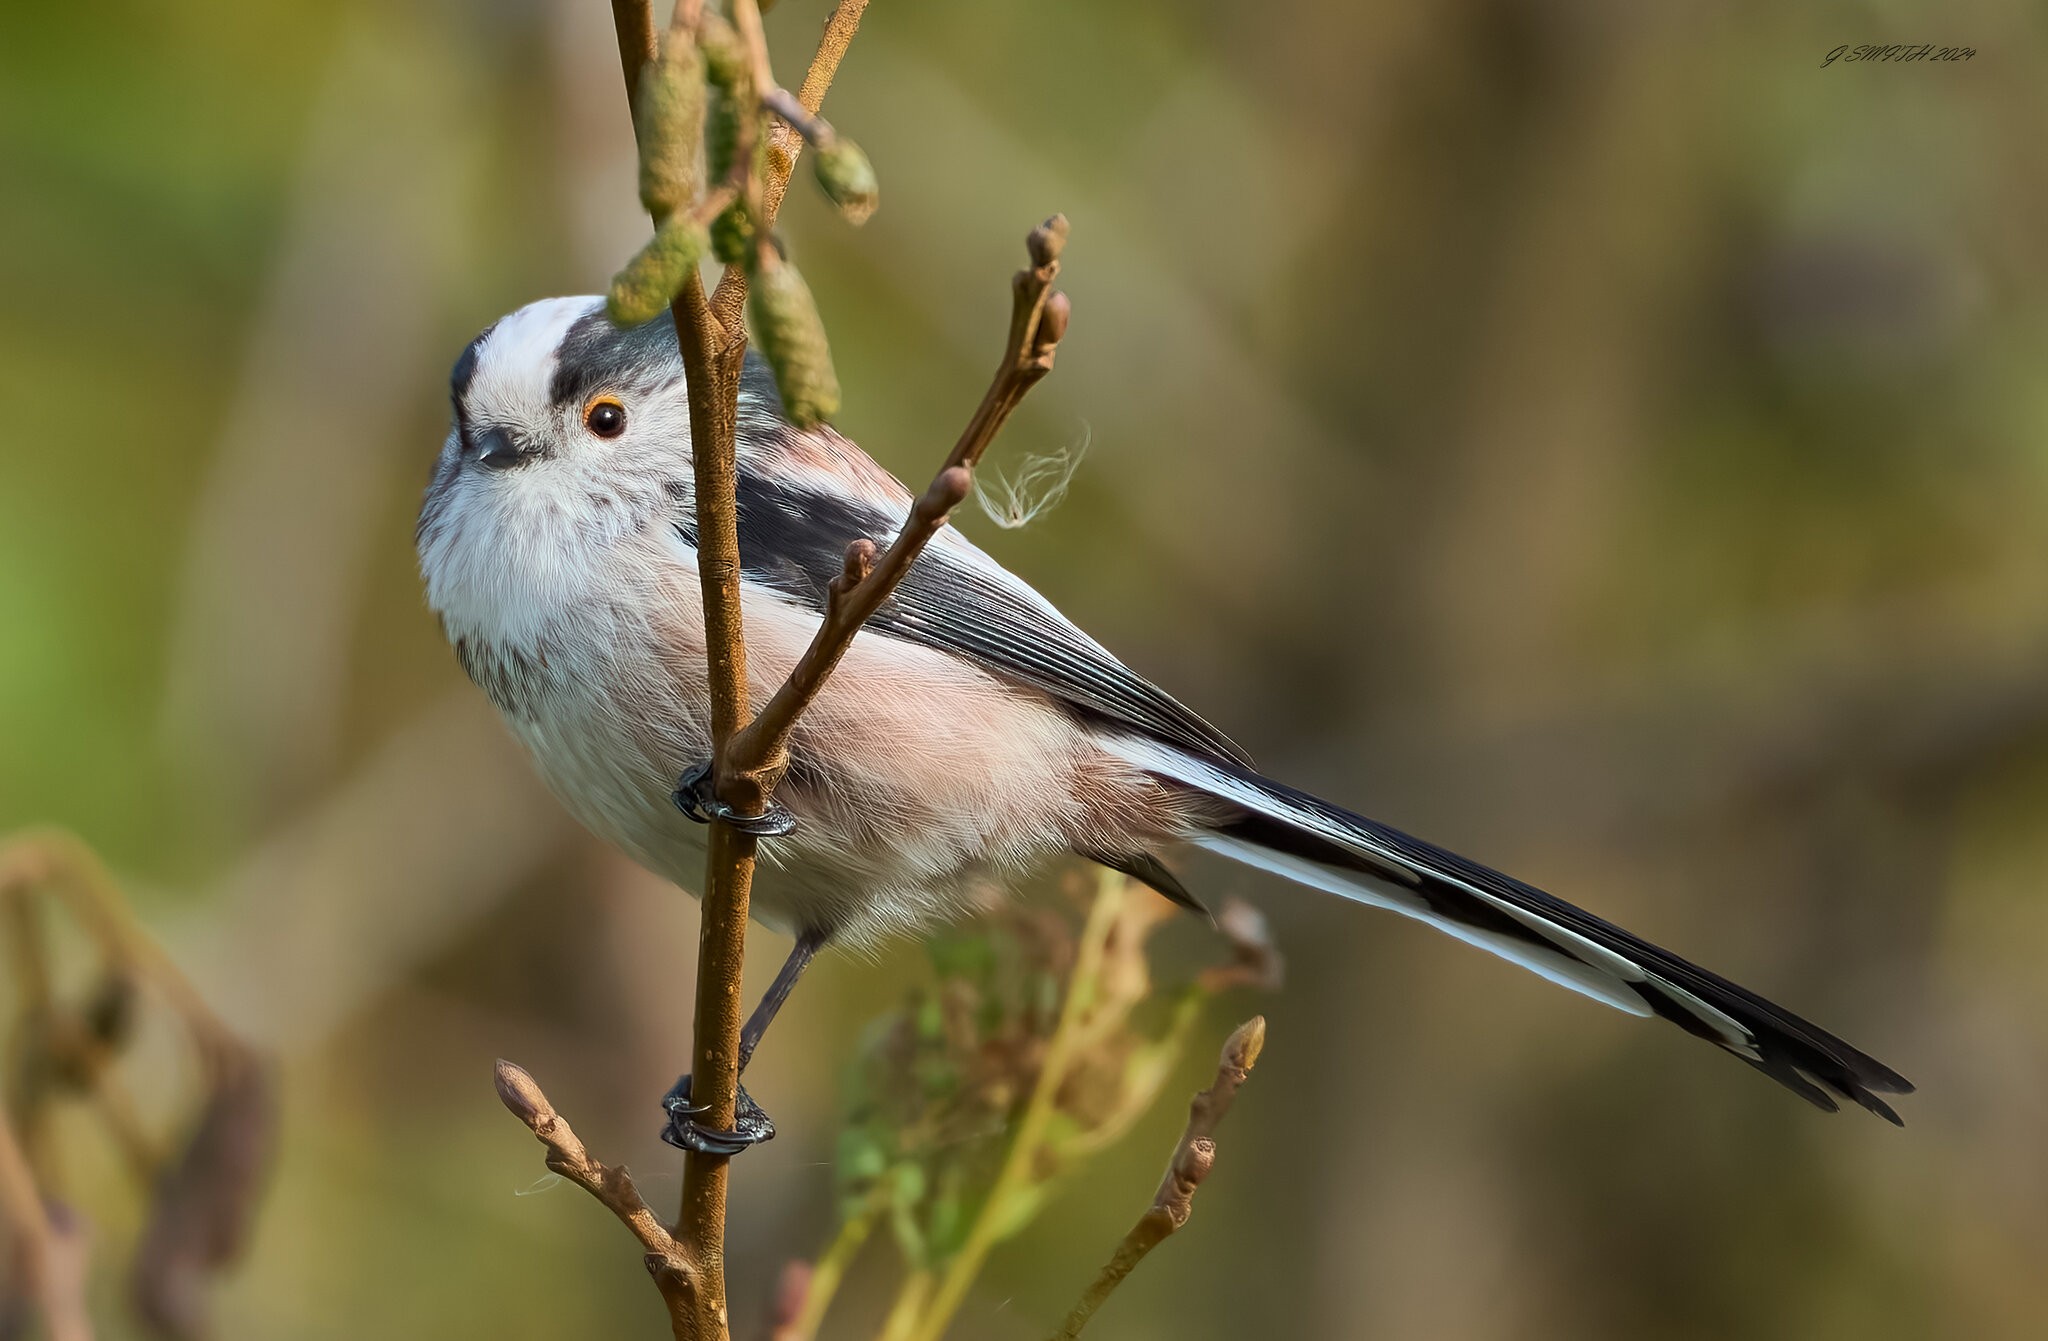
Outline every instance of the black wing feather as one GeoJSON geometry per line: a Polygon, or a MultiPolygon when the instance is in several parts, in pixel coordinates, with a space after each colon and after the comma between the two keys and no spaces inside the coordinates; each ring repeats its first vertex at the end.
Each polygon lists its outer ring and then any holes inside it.
{"type": "Polygon", "coordinates": [[[1834,1112],[1840,1095],[1897,1125],[1901,1118],[1879,1095],[1912,1093],[1913,1085],[1889,1067],[1775,1003],[1560,898],[1452,852],[1241,768],[1234,776],[1277,801],[1274,812],[1247,809],[1223,830],[1264,846],[1327,865],[1348,868],[1416,891],[1440,917],[1554,950],[1560,947],[1473,893],[1474,888],[1584,938],[1649,972],[1649,981],[1624,983],[1657,1015],[1725,1049],[1726,1044],[1681,1002],[1658,991],[1658,979],[1684,990],[1736,1021],[1749,1035],[1757,1056],[1735,1055],[1819,1107],[1834,1112]],[[1335,842],[1316,831],[1326,826],[1355,835],[1358,842],[1335,842]],[[1288,823],[1282,816],[1301,811],[1320,822],[1313,828],[1288,823]]]}
{"type": "MultiPolygon", "coordinates": [[[[997,675],[1042,691],[1075,709],[1220,761],[1248,766],[1249,757],[1222,733],[1109,654],[1023,584],[956,535],[929,546],[867,626],[874,631],[964,655],[997,675]]],[[[742,575],[822,612],[828,583],[842,571],[846,545],[862,537],[885,545],[899,529],[909,504],[894,513],[857,497],[805,488],[799,481],[743,469],[737,485],[742,575]]],[[[694,543],[687,520],[677,527],[694,543]]]]}
{"type": "MultiPolygon", "coordinates": [[[[1658,979],[1705,1002],[1749,1032],[1756,1055],[1735,1054],[1819,1107],[1833,1110],[1842,1096],[1895,1123],[1900,1119],[1878,1094],[1911,1092],[1910,1082],[1869,1056],[1777,1005],[1540,889],[1256,774],[1244,752],[1214,727],[1132,671],[955,532],[928,547],[868,626],[873,631],[963,655],[1002,678],[1040,690],[1076,711],[1182,749],[1271,797],[1275,810],[1245,809],[1218,828],[1255,843],[1403,886],[1423,898],[1436,916],[1547,949],[1560,948],[1473,890],[1574,933],[1648,971],[1650,981],[1626,983],[1652,1012],[1697,1035],[1728,1046],[1676,997],[1658,992],[1658,979]],[[1357,839],[1338,843],[1325,834],[1332,827],[1357,839]],[[1314,817],[1307,826],[1282,818],[1290,812],[1314,817]]],[[[909,511],[908,494],[892,509],[850,492],[806,486],[800,474],[767,473],[744,455],[737,488],[743,577],[822,612],[828,583],[841,572],[847,544],[863,538],[886,545],[909,511]]],[[[1194,906],[1198,905],[1150,856],[1090,855],[1194,906]]],[[[693,519],[684,517],[676,528],[694,545],[693,519]]]]}

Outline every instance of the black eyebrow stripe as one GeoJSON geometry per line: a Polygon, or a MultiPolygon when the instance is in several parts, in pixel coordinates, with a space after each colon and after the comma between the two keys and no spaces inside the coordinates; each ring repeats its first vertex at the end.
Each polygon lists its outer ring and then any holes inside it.
{"type": "Polygon", "coordinates": [[[460,402],[466,395],[475,373],[480,357],[481,348],[495,330],[497,322],[493,322],[469,342],[453,366],[450,377],[450,393],[460,412],[460,402]]]}
{"type": "MultiPolygon", "coordinates": [[[[623,329],[613,325],[601,304],[572,322],[556,350],[556,365],[548,390],[554,407],[580,406],[592,395],[604,390],[633,394],[681,382],[684,375],[671,313],[665,312],[640,326],[623,329]]],[[[742,369],[742,391],[762,399],[769,410],[780,411],[772,373],[763,359],[750,350],[742,369]]]]}

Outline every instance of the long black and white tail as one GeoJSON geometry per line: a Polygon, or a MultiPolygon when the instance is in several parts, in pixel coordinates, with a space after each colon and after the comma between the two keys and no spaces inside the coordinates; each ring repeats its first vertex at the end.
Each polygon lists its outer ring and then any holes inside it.
{"type": "Polygon", "coordinates": [[[1200,759],[1156,742],[1130,741],[1125,748],[1132,762],[1169,784],[1187,787],[1204,797],[1204,808],[1223,816],[1193,841],[1227,856],[1352,900],[1413,917],[1595,999],[1637,1016],[1659,1016],[1733,1054],[1828,1112],[1845,1098],[1898,1125],[1902,1120],[1879,1095],[1910,1093],[1914,1087],[1897,1073],[1827,1032],[1728,981],[1548,893],[1233,764],[1200,759]]]}

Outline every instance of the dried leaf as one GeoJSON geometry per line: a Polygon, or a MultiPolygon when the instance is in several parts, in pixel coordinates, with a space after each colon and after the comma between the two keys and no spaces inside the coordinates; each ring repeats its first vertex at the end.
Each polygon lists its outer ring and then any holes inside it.
{"type": "Polygon", "coordinates": [[[192,1341],[209,1335],[207,1287],[214,1275],[233,1262],[244,1249],[274,1154],[277,1124],[274,1078],[268,1066],[244,1054],[223,1062],[188,1143],[161,1175],[137,1249],[131,1275],[131,1292],[138,1314],[154,1335],[192,1341]]]}

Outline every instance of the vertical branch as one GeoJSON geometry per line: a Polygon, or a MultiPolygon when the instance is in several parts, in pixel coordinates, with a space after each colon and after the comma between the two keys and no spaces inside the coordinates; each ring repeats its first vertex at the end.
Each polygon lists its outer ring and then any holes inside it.
{"type": "MultiPolygon", "coordinates": [[[[689,403],[700,577],[704,601],[714,762],[722,755],[725,741],[747,715],[744,635],[741,627],[734,457],[739,374],[745,351],[744,332],[731,336],[710,314],[701,279],[693,273],[671,306],[689,403]]],[[[734,1119],[738,1083],[739,999],[754,853],[754,839],[715,821],[710,837],[700,925],[699,972],[693,1031],[693,1097],[712,1126],[728,1127],[734,1119]]],[[[686,1152],[682,1194],[674,1234],[675,1262],[657,1273],[676,1337],[723,1338],[728,1332],[722,1261],[728,1161],[696,1152],[686,1152]]],[[[656,56],[656,31],[649,0],[613,0],[614,16],[629,104],[637,111],[641,70],[656,56]]],[[[696,6],[679,3],[676,30],[691,21],[696,6]]]]}
{"type": "Polygon", "coordinates": [[[637,102],[641,70],[655,54],[657,31],[651,4],[646,0],[612,0],[615,28],[629,104],[637,102]]]}
{"type": "MultiPolygon", "coordinates": [[[[750,720],[746,649],[742,621],[736,495],[736,410],[747,341],[740,314],[745,292],[743,270],[733,266],[722,281],[717,311],[693,272],[671,306],[688,396],[699,568],[708,658],[714,792],[739,814],[762,814],[771,789],[756,770],[736,778],[726,764],[730,740],[750,720]]],[[[756,838],[713,820],[702,897],[698,981],[693,1028],[692,1097],[707,1127],[728,1128],[734,1121],[737,1102],[745,937],[756,854],[756,838]]],[[[723,1251],[728,1179],[727,1157],[688,1151],[674,1239],[690,1265],[691,1335],[727,1336],[723,1251]]],[[[657,34],[649,0],[613,0],[614,20],[630,105],[638,101],[641,72],[656,55],[657,34]]],[[[804,84],[820,100],[866,5],[842,2],[804,84]]],[[[756,7],[750,0],[740,0],[735,12],[756,56],[760,89],[771,87],[756,7]]],[[[702,7],[697,0],[678,0],[668,40],[693,42],[702,7]]],[[[757,220],[763,235],[772,222],[772,208],[757,220]]],[[[750,168],[742,192],[757,190],[750,168]]]]}

